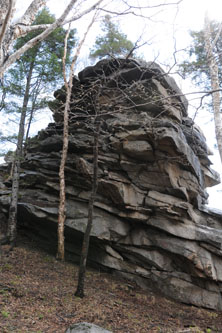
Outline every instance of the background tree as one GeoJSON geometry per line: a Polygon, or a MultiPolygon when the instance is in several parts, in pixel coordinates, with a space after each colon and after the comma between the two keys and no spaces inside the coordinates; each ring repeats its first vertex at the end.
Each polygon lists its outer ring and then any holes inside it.
{"type": "Polygon", "coordinates": [[[193,42],[188,51],[192,61],[184,61],[180,66],[181,69],[184,76],[190,76],[200,87],[206,91],[208,90],[212,97],[212,103],[209,107],[213,110],[214,116],[216,138],[221,161],[222,163],[222,121],[220,112],[221,104],[221,94],[220,90],[222,85],[222,40],[221,36],[222,28],[222,24],[214,21],[210,22],[206,13],[205,20],[204,29],[198,32],[191,32],[191,36],[193,37],[193,42]]]}
{"type": "Polygon", "coordinates": [[[205,48],[207,59],[207,64],[209,68],[211,88],[212,90],[212,102],[214,117],[216,138],[221,161],[222,163],[222,131],[221,106],[221,98],[219,72],[218,59],[216,59],[213,51],[220,37],[221,32],[222,28],[222,23],[219,27],[218,32],[214,38],[212,38],[210,22],[206,14],[205,21],[204,33],[205,41],[205,48]]]}
{"type": "MultiPolygon", "coordinates": [[[[189,77],[199,86],[204,89],[210,89],[211,85],[210,80],[210,70],[208,64],[207,55],[205,45],[205,29],[198,31],[191,31],[190,34],[192,38],[192,42],[187,51],[187,56],[188,60],[183,61],[180,65],[180,70],[184,77],[189,77]]],[[[212,50],[214,56],[217,62],[218,66],[218,74],[220,85],[222,85],[222,38],[217,38],[216,42],[212,50]]],[[[218,33],[220,33],[221,23],[214,21],[209,22],[210,26],[211,39],[214,41],[218,33]]]]}
{"type": "MultiPolygon", "coordinates": [[[[6,88],[6,93],[10,94],[11,98],[23,96],[22,106],[19,108],[20,112],[20,118],[18,136],[12,180],[12,191],[11,202],[9,210],[8,229],[7,235],[10,243],[13,247],[16,237],[16,221],[19,184],[20,162],[23,155],[23,143],[25,128],[25,121],[30,102],[30,118],[28,126],[28,130],[29,130],[34,111],[39,107],[44,107],[46,104],[46,98],[40,95],[44,90],[44,94],[55,87],[56,83],[62,82],[63,74],[63,69],[62,60],[64,49],[64,40],[66,32],[63,28],[59,28],[53,31],[51,36],[49,36],[44,40],[26,52],[16,63],[9,73],[10,78],[9,81],[10,85],[6,88]]],[[[53,16],[49,14],[48,9],[43,9],[36,18],[37,24],[44,24],[55,20],[53,16]]],[[[35,31],[18,40],[15,46],[18,49],[24,45],[33,38],[33,35],[38,35],[38,32],[35,31]]],[[[67,55],[68,63],[70,63],[70,56],[71,46],[74,45],[74,31],[71,32],[67,48],[67,55]]],[[[13,101],[14,107],[17,107],[17,103],[13,101]]]]}
{"type": "Polygon", "coordinates": [[[111,16],[106,15],[102,23],[102,27],[103,35],[96,38],[95,44],[92,49],[90,55],[91,58],[94,59],[98,58],[99,59],[106,57],[118,57],[122,56],[123,57],[127,55],[134,47],[134,45],[131,41],[127,39],[127,35],[120,31],[119,25],[112,22],[111,16]]]}

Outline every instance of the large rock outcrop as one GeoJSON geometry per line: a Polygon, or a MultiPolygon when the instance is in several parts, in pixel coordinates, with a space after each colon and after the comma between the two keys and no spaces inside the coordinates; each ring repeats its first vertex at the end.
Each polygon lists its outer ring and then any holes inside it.
{"type": "MultiPolygon", "coordinates": [[[[74,81],[70,117],[69,152],[66,167],[66,188],[67,198],[65,235],[67,256],[74,260],[78,259],[82,237],[87,221],[88,200],[91,188],[93,156],[93,123],[96,111],[101,123],[101,131],[99,141],[99,183],[95,207],[89,258],[90,263],[108,270],[135,281],[143,287],[155,289],[166,295],[182,302],[210,308],[222,310],[221,292],[222,288],[222,215],[217,212],[211,212],[203,206],[207,201],[206,187],[212,186],[220,182],[218,174],[210,168],[209,151],[202,132],[187,115],[188,103],[172,78],[168,75],[155,63],[138,64],[135,60],[103,60],[94,66],[85,68],[74,81]]],[[[19,204],[19,223],[38,235],[48,244],[56,244],[56,230],[58,207],[59,179],[58,174],[62,144],[62,114],[65,98],[64,88],[55,92],[56,99],[51,105],[55,121],[31,140],[25,159],[22,163],[21,186],[19,204]]],[[[10,198],[10,179],[6,179],[1,181],[1,194],[0,201],[1,213],[6,215],[10,198]]],[[[6,173],[7,165],[2,165],[1,170],[6,173]]]]}

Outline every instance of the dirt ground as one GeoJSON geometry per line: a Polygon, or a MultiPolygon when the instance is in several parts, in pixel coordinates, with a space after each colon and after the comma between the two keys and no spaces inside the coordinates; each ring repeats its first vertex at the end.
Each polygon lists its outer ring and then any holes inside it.
{"type": "Polygon", "coordinates": [[[118,279],[106,273],[99,272],[92,269],[88,270],[85,287],[86,295],[82,300],[74,296],[77,281],[78,267],[68,262],[58,262],[55,257],[38,248],[38,243],[20,235],[17,246],[13,251],[8,252],[8,246],[3,246],[0,261],[0,333],[12,333],[63,333],[72,324],[85,321],[96,324],[113,332],[124,333],[155,333],[159,332],[170,333],[187,333],[191,332],[204,333],[222,332],[222,313],[217,312],[177,303],[150,292],[141,289],[132,283],[118,279]]]}

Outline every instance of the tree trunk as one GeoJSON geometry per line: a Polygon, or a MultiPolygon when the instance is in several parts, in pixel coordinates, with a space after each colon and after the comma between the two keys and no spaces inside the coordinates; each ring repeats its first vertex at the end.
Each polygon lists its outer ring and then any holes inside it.
{"type": "Polygon", "coordinates": [[[66,195],[65,190],[66,189],[65,184],[65,166],[67,158],[68,149],[69,121],[69,113],[71,97],[72,87],[73,76],[73,72],[74,71],[70,70],[70,78],[68,83],[66,77],[66,73],[65,71],[66,67],[67,44],[68,38],[70,31],[70,24],[65,37],[64,44],[64,53],[62,61],[63,61],[63,73],[64,81],[66,89],[66,100],[63,119],[63,144],[61,160],[60,165],[59,175],[60,185],[60,197],[59,201],[58,220],[57,235],[58,239],[57,254],[57,259],[64,261],[65,253],[64,236],[65,212],[66,195]]]}
{"type": "Polygon", "coordinates": [[[63,261],[64,259],[64,234],[65,212],[65,202],[66,198],[65,193],[65,165],[67,157],[68,147],[68,128],[69,112],[71,96],[72,86],[72,80],[70,80],[68,85],[67,86],[67,94],[65,107],[64,114],[63,138],[63,145],[62,154],[59,173],[60,185],[60,198],[59,202],[58,223],[58,227],[57,231],[58,235],[58,240],[57,259],[63,261]]]}
{"type": "MultiPolygon", "coordinates": [[[[41,78],[38,82],[37,86],[32,103],[32,107],[30,113],[28,124],[25,137],[25,149],[27,149],[28,140],[29,136],[30,129],[34,114],[36,107],[36,101],[38,96],[40,92],[39,86],[40,88],[41,78]]],[[[34,57],[35,59],[35,56],[34,57]]]]}
{"type": "Polygon", "coordinates": [[[99,148],[98,147],[100,128],[100,121],[97,117],[95,120],[96,124],[96,128],[94,134],[93,157],[93,170],[92,189],[89,201],[88,210],[88,220],[86,228],[84,235],[80,260],[79,270],[78,281],[77,289],[75,293],[75,296],[83,298],[84,296],[84,286],[86,267],[90,239],[90,235],[92,227],[93,221],[93,212],[97,189],[98,183],[98,152],[99,148]]]}
{"type": "Polygon", "coordinates": [[[206,14],[205,19],[205,26],[204,30],[205,44],[205,48],[207,56],[208,65],[210,70],[211,86],[212,90],[213,90],[212,94],[213,110],[214,114],[215,130],[217,143],[221,161],[222,163],[222,123],[220,111],[220,103],[221,105],[220,96],[220,88],[219,84],[218,67],[216,60],[213,53],[213,49],[211,41],[211,32],[210,23],[208,18],[206,14]]]}
{"type": "Polygon", "coordinates": [[[27,150],[29,135],[30,130],[32,121],[33,120],[33,116],[35,108],[35,105],[33,105],[31,110],[30,112],[29,121],[28,119],[28,124],[25,137],[25,141],[24,145],[25,147],[25,151],[27,150]]]}
{"type": "Polygon", "coordinates": [[[65,70],[65,64],[67,48],[67,43],[70,27],[67,32],[65,40],[63,62],[63,73],[65,85],[67,93],[64,114],[63,139],[63,145],[62,156],[60,166],[59,176],[60,182],[60,198],[59,202],[58,223],[58,228],[57,232],[58,236],[58,240],[57,259],[64,260],[64,235],[65,213],[65,203],[66,199],[65,194],[65,165],[67,157],[68,149],[68,129],[69,113],[71,97],[73,83],[74,69],[77,60],[81,50],[82,46],[91,27],[95,20],[95,16],[94,16],[85,33],[77,48],[70,67],[69,82],[67,82],[65,70]]]}
{"type": "Polygon", "coordinates": [[[22,153],[24,133],[26,114],[29,97],[30,86],[32,75],[34,65],[34,61],[30,67],[29,72],[27,78],[25,93],[24,97],[23,102],[20,119],[18,137],[17,144],[17,148],[15,153],[12,180],[12,184],[11,201],[9,209],[8,228],[7,233],[8,241],[12,248],[14,247],[16,239],[17,227],[17,209],[18,199],[19,187],[20,169],[20,165],[22,157],[22,153]]]}

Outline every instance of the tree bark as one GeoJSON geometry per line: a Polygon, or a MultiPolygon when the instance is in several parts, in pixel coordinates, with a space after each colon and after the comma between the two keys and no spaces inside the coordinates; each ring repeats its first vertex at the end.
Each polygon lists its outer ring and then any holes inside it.
{"type": "Polygon", "coordinates": [[[215,130],[217,143],[221,161],[222,163],[222,122],[220,110],[221,99],[220,94],[220,89],[218,71],[218,66],[215,59],[211,42],[211,33],[210,22],[206,14],[205,19],[205,26],[204,30],[205,44],[205,48],[207,56],[208,65],[210,70],[211,86],[213,92],[212,93],[213,110],[214,114],[215,130]]]}
{"type": "MultiPolygon", "coordinates": [[[[34,113],[36,109],[36,102],[37,98],[40,93],[41,89],[40,91],[41,77],[40,80],[37,81],[37,84],[34,90],[36,90],[35,91],[32,96],[32,105],[29,118],[28,124],[25,136],[25,149],[27,149],[29,134],[31,126],[32,121],[34,116],[34,113]]],[[[35,60],[35,55],[34,58],[35,60]]]]}
{"type": "Polygon", "coordinates": [[[35,104],[33,103],[32,109],[31,109],[29,118],[28,123],[28,124],[25,136],[25,144],[24,142],[25,148],[25,152],[27,149],[28,141],[29,137],[29,133],[30,131],[31,125],[33,118],[35,108],[35,104]]]}
{"type": "Polygon", "coordinates": [[[92,189],[89,201],[88,210],[88,220],[86,228],[84,235],[81,254],[80,261],[79,269],[78,282],[77,289],[75,293],[75,296],[82,298],[84,297],[84,286],[86,267],[90,238],[91,231],[93,223],[93,215],[94,203],[96,198],[96,194],[98,185],[98,154],[99,146],[98,148],[100,129],[100,121],[97,117],[95,120],[96,124],[96,128],[94,134],[93,157],[93,172],[92,185],[92,189]]]}
{"type": "Polygon", "coordinates": [[[65,256],[64,232],[65,217],[65,209],[66,197],[65,188],[66,190],[65,181],[65,166],[67,158],[68,148],[69,122],[69,113],[71,97],[72,87],[73,74],[74,74],[72,70],[70,70],[70,79],[67,83],[66,74],[66,65],[67,47],[68,39],[70,31],[70,24],[65,37],[64,44],[64,53],[62,61],[63,63],[63,73],[64,81],[66,89],[66,100],[64,112],[63,123],[63,144],[61,160],[60,165],[59,175],[60,185],[60,197],[59,201],[58,220],[57,234],[58,238],[57,255],[57,259],[63,261],[65,256]]]}
{"type": "Polygon", "coordinates": [[[95,20],[95,14],[85,33],[77,48],[70,67],[69,82],[67,82],[65,69],[65,65],[67,46],[67,41],[70,28],[68,29],[65,40],[64,52],[63,61],[63,73],[65,85],[67,93],[64,114],[63,137],[63,145],[61,161],[60,166],[59,176],[60,182],[60,195],[58,217],[58,230],[57,232],[58,236],[58,240],[57,259],[64,260],[64,235],[65,213],[65,199],[66,201],[65,192],[65,165],[67,157],[68,147],[68,130],[69,112],[71,97],[73,81],[74,71],[74,67],[80,53],[82,46],[91,27],[95,20]]]}
{"type": "Polygon", "coordinates": [[[57,229],[58,236],[58,240],[57,259],[63,261],[64,259],[64,234],[65,212],[65,202],[66,198],[65,193],[65,165],[67,157],[68,147],[68,128],[69,112],[71,96],[72,86],[72,81],[71,79],[67,87],[67,94],[65,107],[64,114],[63,138],[63,144],[62,155],[61,159],[59,175],[60,183],[60,196],[59,200],[58,223],[58,231],[57,229]]]}
{"type": "Polygon", "coordinates": [[[17,209],[18,201],[19,187],[20,169],[20,165],[22,157],[24,132],[26,115],[29,98],[30,87],[33,69],[34,67],[34,61],[30,67],[29,73],[28,73],[25,92],[21,114],[19,126],[18,138],[17,143],[17,148],[15,154],[14,167],[13,169],[12,182],[11,201],[9,209],[8,228],[7,233],[8,241],[12,249],[15,245],[17,232],[17,209]]]}
{"type": "Polygon", "coordinates": [[[46,5],[46,1],[44,0],[33,0],[25,12],[23,16],[19,19],[18,23],[26,26],[31,25],[33,21],[34,21],[37,14],[39,10],[42,6],[46,5]]]}
{"type": "Polygon", "coordinates": [[[5,2],[4,3],[0,2],[0,26],[1,24],[0,31],[0,65],[3,64],[4,60],[7,55],[7,53],[9,46],[9,42],[7,41],[5,42],[6,39],[11,39],[7,37],[9,36],[10,24],[13,16],[13,12],[15,7],[15,0],[5,0],[5,2]]]}
{"type": "Polygon", "coordinates": [[[0,24],[2,25],[0,31],[0,44],[2,43],[6,34],[6,32],[10,24],[15,6],[16,1],[14,0],[7,0],[6,3],[5,2],[2,8],[1,6],[0,15],[0,24]]]}

